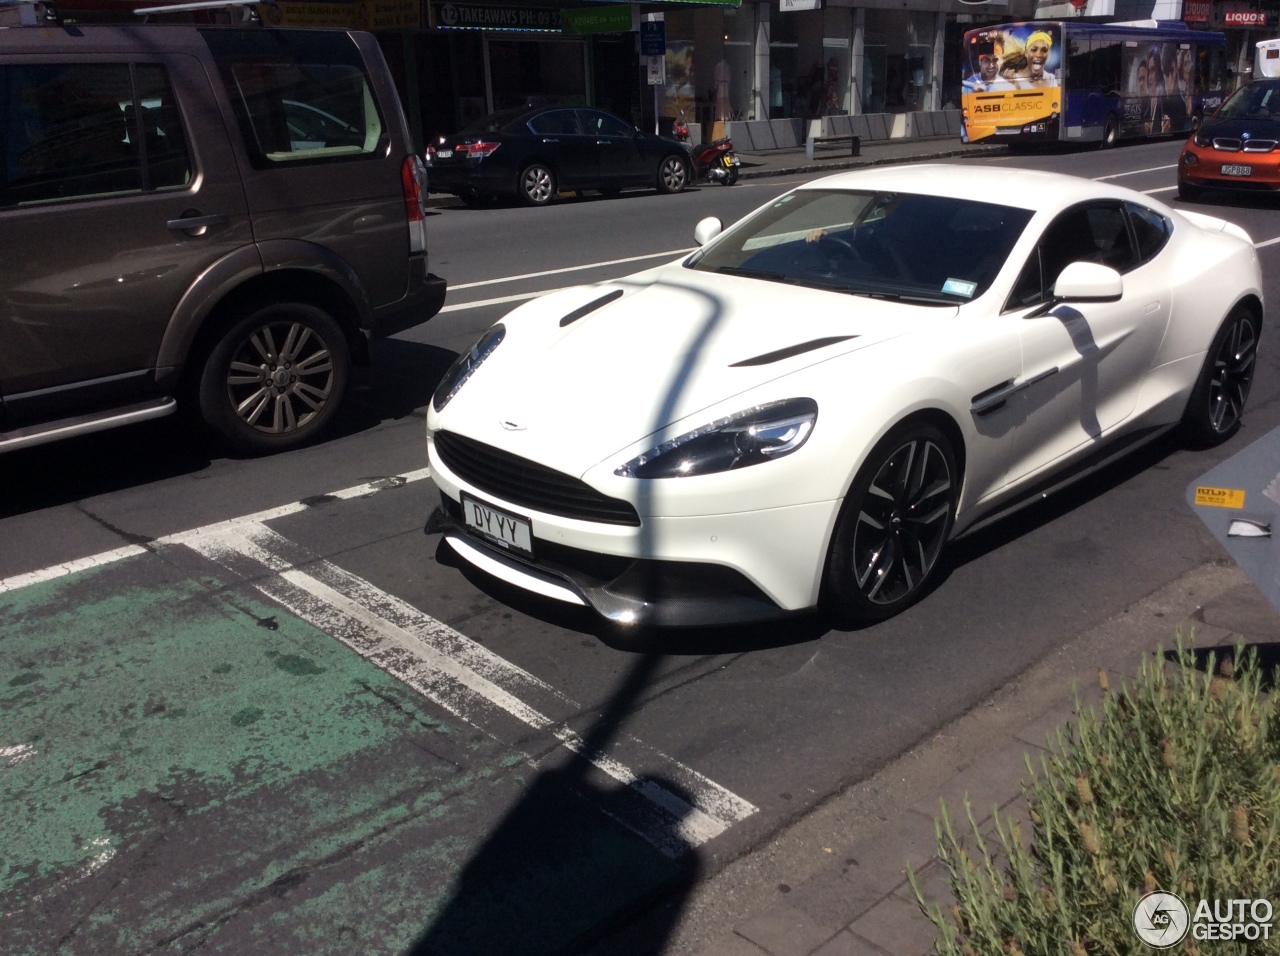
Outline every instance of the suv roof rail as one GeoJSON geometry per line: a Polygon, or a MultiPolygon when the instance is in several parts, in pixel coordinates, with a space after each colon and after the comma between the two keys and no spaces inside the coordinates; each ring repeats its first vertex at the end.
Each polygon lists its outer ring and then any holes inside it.
{"type": "Polygon", "coordinates": [[[202,11],[210,11],[225,10],[234,21],[251,24],[261,24],[261,19],[257,9],[258,5],[274,5],[275,0],[194,0],[196,1],[139,8],[132,11],[137,15],[144,17],[144,23],[153,15],[202,11]]]}
{"type": "Polygon", "coordinates": [[[0,0],[0,28],[27,26],[60,25],[60,20],[52,3],[47,0],[0,0]]]}

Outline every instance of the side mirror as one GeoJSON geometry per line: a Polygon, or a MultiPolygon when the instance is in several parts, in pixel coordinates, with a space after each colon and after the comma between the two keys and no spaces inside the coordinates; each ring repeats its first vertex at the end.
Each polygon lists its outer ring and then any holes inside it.
{"type": "Polygon", "coordinates": [[[1092,262],[1078,261],[1070,264],[1063,269],[1053,288],[1053,298],[1060,302],[1107,302],[1120,300],[1123,293],[1123,281],[1119,272],[1107,266],[1092,262]]]}
{"type": "Polygon", "coordinates": [[[707,217],[698,222],[694,231],[694,238],[697,245],[702,246],[713,239],[721,233],[723,227],[720,219],[716,217],[707,217]]]}

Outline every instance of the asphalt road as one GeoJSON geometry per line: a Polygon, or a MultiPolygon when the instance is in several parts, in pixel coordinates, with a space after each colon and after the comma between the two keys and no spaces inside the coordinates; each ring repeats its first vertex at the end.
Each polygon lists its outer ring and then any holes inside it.
{"type": "MultiPolygon", "coordinates": [[[[546,209],[442,209],[429,225],[434,270],[451,281],[445,313],[384,344],[333,438],[315,447],[268,459],[231,460],[176,420],[2,456],[0,463],[0,832],[0,931],[10,952],[539,953],[574,947],[741,855],[830,795],[864,778],[1069,639],[1222,552],[1183,501],[1187,484],[1279,423],[1280,351],[1265,334],[1245,429],[1220,450],[1192,453],[1166,441],[954,545],[939,587],[911,611],[873,628],[842,632],[815,615],[772,627],[656,635],[641,647],[612,647],[586,615],[506,589],[452,563],[420,529],[434,502],[424,476],[423,406],[451,357],[527,294],[623,275],[680,254],[703,215],[731,221],[799,180],[755,180],[668,197],[639,193],[562,202],[546,209]]],[[[1172,203],[1177,143],[1150,143],[1112,150],[971,160],[1109,178],[1172,203]]],[[[1233,204],[1195,207],[1242,224],[1259,244],[1280,238],[1280,208],[1233,204]]],[[[1270,301],[1280,301],[1280,242],[1260,248],[1270,301]]]]}

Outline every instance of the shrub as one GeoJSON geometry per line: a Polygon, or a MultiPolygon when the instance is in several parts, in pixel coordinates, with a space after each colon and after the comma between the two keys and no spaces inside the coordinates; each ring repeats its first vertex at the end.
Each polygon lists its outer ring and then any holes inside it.
{"type": "MultiPolygon", "coordinates": [[[[1145,661],[1136,680],[1112,691],[1104,670],[1098,677],[1104,694],[1100,709],[1081,709],[1074,725],[1068,724],[1036,772],[1029,757],[1023,789],[1033,831],[1025,841],[1018,823],[996,815],[990,840],[980,832],[967,799],[964,807],[972,837],[958,837],[944,803],[936,828],[940,856],[957,900],[948,913],[924,900],[913,872],[907,871],[919,905],[937,927],[936,951],[942,956],[1151,954],[1133,930],[1134,906],[1155,888],[1180,895],[1194,916],[1200,900],[1267,899],[1280,909],[1280,720],[1274,695],[1262,692],[1262,671],[1255,651],[1241,647],[1197,671],[1195,653],[1180,638],[1166,668],[1164,653],[1145,661]]],[[[1189,932],[1179,952],[1280,955],[1280,920],[1266,941],[1198,941],[1189,932]]]]}

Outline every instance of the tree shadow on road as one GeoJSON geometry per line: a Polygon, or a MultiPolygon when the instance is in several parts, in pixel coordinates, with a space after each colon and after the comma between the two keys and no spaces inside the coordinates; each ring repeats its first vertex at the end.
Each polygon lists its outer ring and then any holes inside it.
{"type": "Polygon", "coordinates": [[[635,776],[609,753],[621,739],[623,724],[633,712],[661,665],[661,654],[637,657],[600,713],[579,738],[563,726],[553,729],[562,744],[541,761],[538,777],[470,859],[455,880],[449,899],[408,952],[413,956],[492,956],[504,953],[538,956],[573,953],[609,935],[636,915],[660,901],[665,918],[645,921],[644,952],[659,953],[677,922],[701,869],[695,843],[706,817],[697,794],[661,774],[635,776]]]}

